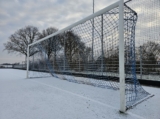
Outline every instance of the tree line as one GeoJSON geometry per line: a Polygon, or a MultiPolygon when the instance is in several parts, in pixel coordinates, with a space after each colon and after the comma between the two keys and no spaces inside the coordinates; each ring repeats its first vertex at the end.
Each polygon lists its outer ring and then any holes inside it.
{"type": "MultiPolygon", "coordinates": [[[[27,56],[27,49],[28,45],[33,43],[33,42],[37,41],[43,37],[44,37],[57,31],[59,29],[57,29],[53,27],[47,28],[47,29],[42,31],[42,32],[39,31],[37,27],[33,26],[27,26],[18,30],[14,33],[10,35],[7,43],[4,43],[4,45],[5,49],[3,49],[8,51],[8,53],[14,53],[18,54],[25,55],[26,58],[27,56]]],[[[29,56],[31,56],[35,54],[37,52],[30,52],[29,56]]]]}
{"type": "MultiPolygon", "coordinates": [[[[119,58],[118,51],[114,51],[114,53],[110,53],[106,51],[105,50],[103,58],[100,52],[98,58],[93,61],[88,60],[88,57],[92,56],[91,51],[92,51],[91,47],[87,47],[84,42],[82,42],[80,37],[75,33],[72,31],[67,31],[64,33],[62,33],[48,39],[40,43],[47,56],[48,60],[52,60],[56,66],[57,60],[62,64],[64,60],[65,59],[70,67],[72,69],[77,68],[80,63],[80,70],[100,70],[102,64],[101,63],[103,59],[103,71],[106,71],[117,72],[119,67],[119,58]],[[63,53],[63,55],[60,55],[61,50],[63,53]]],[[[33,26],[27,26],[18,30],[14,33],[10,35],[9,40],[8,42],[4,44],[5,48],[8,52],[9,53],[18,53],[26,56],[27,58],[27,49],[28,45],[58,31],[58,29],[54,27],[50,27],[46,29],[45,29],[40,32],[37,27],[33,26]]],[[[157,72],[157,63],[160,59],[160,44],[157,43],[152,41],[148,41],[141,46],[139,46],[138,50],[135,55],[136,55],[136,65],[140,65],[141,60],[143,64],[143,71],[146,72],[157,72]]],[[[40,51],[34,50],[33,46],[33,50],[31,46],[29,56],[32,56],[40,51]]],[[[139,66],[135,69],[138,71],[140,67],[139,66]]]]}
{"type": "MultiPolygon", "coordinates": [[[[71,31],[67,31],[67,32],[59,34],[43,41],[35,45],[41,45],[42,49],[41,50],[45,51],[45,52],[47,56],[48,60],[52,60],[55,62],[56,62],[58,53],[63,50],[67,62],[71,64],[76,63],[78,59],[78,58],[82,59],[86,61],[88,56],[91,52],[91,48],[87,47],[81,40],[81,39],[78,35],[71,31]]],[[[50,27],[46,29],[45,29],[40,32],[37,27],[33,26],[27,26],[25,27],[20,29],[15,32],[16,33],[11,34],[7,43],[4,43],[5,50],[7,50],[9,54],[10,53],[16,53],[21,54],[25,56],[25,60],[26,62],[27,53],[27,49],[28,45],[41,39],[45,37],[58,31],[58,29],[54,27],[50,27]]],[[[35,46],[31,46],[30,49],[29,53],[29,57],[30,57],[39,52],[40,52],[40,50],[40,49],[35,48],[35,46]]],[[[61,56],[61,59],[65,57],[64,56],[61,56]]],[[[71,65],[71,67],[75,67],[72,65],[71,65]]]]}

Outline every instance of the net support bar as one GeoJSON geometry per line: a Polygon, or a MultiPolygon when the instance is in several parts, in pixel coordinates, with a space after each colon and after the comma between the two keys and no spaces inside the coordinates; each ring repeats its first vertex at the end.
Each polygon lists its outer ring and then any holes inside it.
{"type": "Polygon", "coordinates": [[[124,69],[125,71],[124,62],[124,0],[120,0],[119,3],[119,76],[120,80],[119,78],[120,82],[120,112],[124,112],[126,111],[126,107],[125,94],[125,73],[124,69]]]}
{"type": "Polygon", "coordinates": [[[26,78],[28,78],[28,77],[29,73],[28,75],[29,67],[29,45],[27,48],[27,67],[26,78]]]}

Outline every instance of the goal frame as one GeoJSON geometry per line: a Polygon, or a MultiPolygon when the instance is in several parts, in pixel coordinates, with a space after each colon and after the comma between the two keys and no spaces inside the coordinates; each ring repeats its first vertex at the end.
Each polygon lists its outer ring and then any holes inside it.
{"type": "Polygon", "coordinates": [[[26,74],[26,78],[29,78],[29,48],[34,45],[43,41],[58,34],[62,33],[68,30],[69,30],[75,26],[76,26],[83,23],[88,20],[93,19],[93,18],[102,14],[105,12],[107,12],[114,8],[119,7],[119,76],[120,82],[118,83],[120,83],[119,87],[120,91],[120,107],[119,111],[124,113],[126,111],[126,107],[125,90],[125,75],[124,58],[124,29],[123,31],[124,27],[124,0],[120,0],[110,5],[99,11],[94,13],[95,14],[90,15],[87,17],[63,29],[56,32],[41,39],[33,43],[28,45],[27,50],[27,65],[26,74]]]}

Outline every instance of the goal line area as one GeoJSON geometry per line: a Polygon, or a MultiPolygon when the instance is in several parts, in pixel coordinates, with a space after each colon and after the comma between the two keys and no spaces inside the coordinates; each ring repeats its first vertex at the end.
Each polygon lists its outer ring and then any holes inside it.
{"type": "MultiPolygon", "coordinates": [[[[136,63],[140,62],[138,54],[136,52],[136,47],[142,46],[142,45],[152,41],[152,42],[157,43],[156,39],[160,36],[152,35],[160,31],[160,26],[157,22],[159,18],[157,12],[160,11],[160,8],[157,7],[157,2],[160,3],[160,1],[155,0],[154,2],[149,0],[141,0],[145,3],[143,4],[137,0],[135,0],[125,3],[121,0],[75,23],[46,37],[39,40],[33,43],[28,46],[27,67],[27,78],[36,77],[45,77],[51,76],[62,79],[67,80],[71,82],[80,83],[91,85],[104,88],[110,88],[115,90],[120,89],[120,111],[124,112],[131,107],[141,100],[152,95],[144,90],[140,84],[137,75],[136,63]],[[157,20],[153,25],[151,22],[150,15],[157,20]],[[144,22],[151,25],[145,28],[141,23],[144,22]],[[153,10],[154,14],[149,11],[147,14],[145,9],[149,8],[153,10]],[[146,32],[151,36],[143,36],[146,32]],[[154,40],[148,41],[151,37],[155,38],[154,40]],[[144,21],[144,18],[149,20],[144,21]]],[[[156,58],[159,54],[155,54],[156,58]]],[[[156,49],[157,53],[160,50],[156,49]]]]}

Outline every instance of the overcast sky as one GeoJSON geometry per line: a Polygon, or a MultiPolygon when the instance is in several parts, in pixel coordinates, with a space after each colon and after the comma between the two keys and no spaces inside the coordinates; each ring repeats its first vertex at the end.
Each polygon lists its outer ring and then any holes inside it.
{"type": "MultiPolygon", "coordinates": [[[[89,15],[92,14],[92,0],[0,0],[0,64],[3,63],[8,63],[21,62],[25,60],[24,57],[16,54],[8,54],[7,51],[3,51],[4,47],[4,45],[3,44],[7,42],[9,36],[19,29],[24,27],[28,25],[32,25],[38,27],[40,31],[47,28],[52,26],[61,29],[68,26],[69,25],[84,18],[89,15]]],[[[95,0],[95,11],[97,11],[109,5],[118,0],[95,0]]]]}

